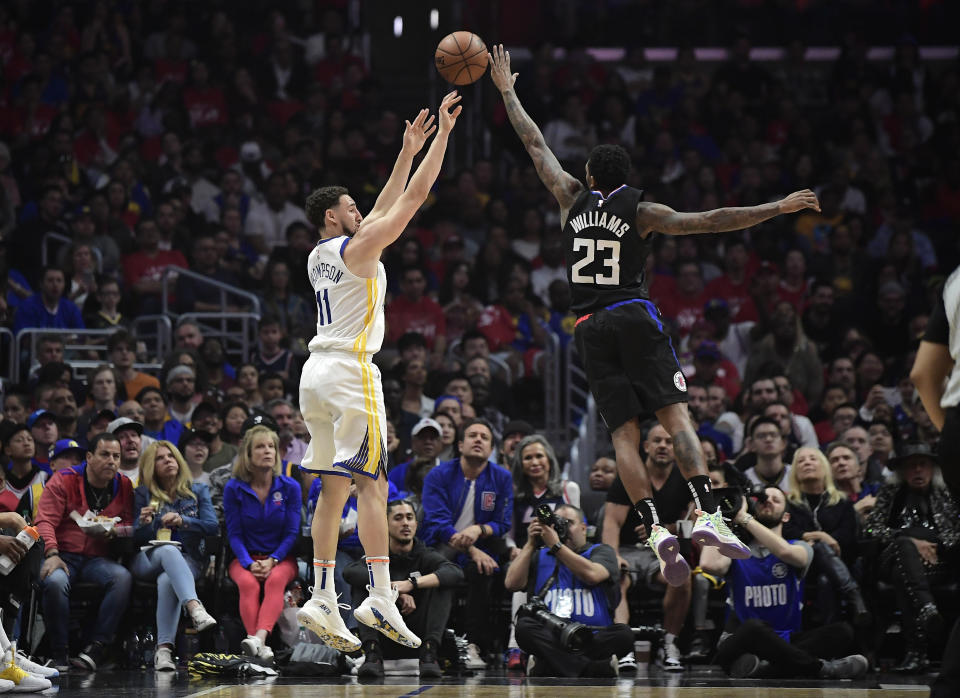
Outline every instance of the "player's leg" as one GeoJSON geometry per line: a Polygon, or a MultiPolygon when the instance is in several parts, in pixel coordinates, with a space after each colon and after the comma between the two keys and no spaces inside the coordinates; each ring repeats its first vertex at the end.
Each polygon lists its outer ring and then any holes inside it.
{"type": "Polygon", "coordinates": [[[690,418],[686,403],[680,402],[657,409],[656,415],[660,423],[672,437],[676,463],[686,479],[697,510],[701,512],[694,525],[691,537],[700,545],[716,547],[722,554],[735,559],[744,559],[750,556],[750,549],[741,542],[724,521],[719,509],[715,506],[701,445],[690,418]]]}

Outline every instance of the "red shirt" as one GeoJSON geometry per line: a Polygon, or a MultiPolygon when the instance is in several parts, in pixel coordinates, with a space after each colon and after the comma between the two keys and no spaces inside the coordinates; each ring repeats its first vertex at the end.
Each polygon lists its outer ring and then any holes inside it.
{"type": "Polygon", "coordinates": [[[725,274],[710,282],[706,287],[706,295],[710,298],[720,298],[726,300],[730,310],[731,322],[757,321],[758,317],[756,309],[749,292],[749,275],[745,275],[742,283],[735,283],[725,274]]]}
{"type": "Polygon", "coordinates": [[[791,290],[785,285],[785,281],[780,282],[777,293],[778,301],[786,301],[792,304],[798,313],[802,313],[805,307],[810,284],[805,279],[800,290],[796,291],[791,290]]]}
{"type": "Polygon", "coordinates": [[[687,335],[695,323],[704,319],[704,306],[710,296],[703,292],[690,296],[678,293],[663,296],[657,299],[656,303],[664,316],[676,322],[682,336],[687,335]]]}
{"type": "Polygon", "coordinates": [[[200,89],[191,87],[184,90],[183,97],[184,105],[190,116],[191,123],[194,128],[227,123],[227,109],[223,92],[219,88],[211,87],[200,89]]]}
{"type": "Polygon", "coordinates": [[[123,257],[124,282],[127,289],[132,289],[141,279],[160,280],[165,267],[171,265],[188,268],[186,260],[181,252],[174,250],[158,250],[152,257],[141,251],[123,257]]]}
{"type": "Polygon", "coordinates": [[[432,349],[438,336],[445,336],[446,330],[446,320],[441,306],[427,296],[422,297],[418,302],[412,302],[402,295],[394,299],[387,307],[385,313],[388,326],[388,341],[395,342],[405,333],[411,331],[421,333],[426,340],[428,348],[432,349]]]}

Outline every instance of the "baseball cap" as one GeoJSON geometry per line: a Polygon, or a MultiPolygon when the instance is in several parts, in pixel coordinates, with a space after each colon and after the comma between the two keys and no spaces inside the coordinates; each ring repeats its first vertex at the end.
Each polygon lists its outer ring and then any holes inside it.
{"type": "Polygon", "coordinates": [[[95,414],[90,421],[91,424],[95,423],[104,419],[107,419],[110,423],[117,418],[116,412],[105,408],[95,414]]]}
{"type": "Polygon", "coordinates": [[[523,420],[510,420],[505,426],[503,430],[503,436],[506,437],[515,434],[520,434],[524,436],[528,436],[534,433],[533,427],[527,422],[523,420]]]}
{"type": "Polygon", "coordinates": [[[722,355],[716,343],[709,340],[703,340],[698,346],[694,355],[696,359],[708,359],[719,360],[722,355]]]}
{"type": "Polygon", "coordinates": [[[250,429],[256,426],[264,426],[279,434],[279,428],[275,421],[269,415],[261,414],[256,414],[247,418],[244,422],[241,428],[241,435],[246,433],[250,429]]]}
{"type": "Polygon", "coordinates": [[[442,434],[442,427],[437,421],[428,417],[422,419],[416,423],[411,432],[411,435],[415,436],[425,429],[430,428],[434,429],[438,435],[442,434]]]}
{"type": "Polygon", "coordinates": [[[200,431],[192,428],[188,428],[183,430],[183,431],[177,445],[178,449],[182,452],[186,446],[192,441],[199,438],[208,444],[213,440],[213,435],[208,432],[200,431]]]}
{"type": "Polygon", "coordinates": [[[27,428],[32,428],[39,420],[45,417],[55,421],[56,417],[53,413],[45,409],[38,409],[31,414],[27,419],[26,424],[27,428]]]}
{"type": "Polygon", "coordinates": [[[721,310],[729,310],[729,305],[723,298],[712,298],[705,303],[704,310],[706,312],[721,310]]]}
{"type": "Polygon", "coordinates": [[[48,453],[49,459],[52,460],[68,452],[74,451],[80,454],[82,459],[86,454],[86,449],[80,446],[78,442],[72,439],[60,439],[50,446],[48,453]]]}
{"type": "Polygon", "coordinates": [[[124,429],[128,428],[136,431],[138,435],[143,435],[143,425],[127,417],[121,417],[114,420],[107,425],[107,432],[114,434],[124,429]]]}

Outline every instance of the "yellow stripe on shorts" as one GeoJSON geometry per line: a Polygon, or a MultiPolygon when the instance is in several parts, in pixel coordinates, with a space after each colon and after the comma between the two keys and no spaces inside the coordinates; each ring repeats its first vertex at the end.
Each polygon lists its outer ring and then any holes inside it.
{"type": "Polygon", "coordinates": [[[373,474],[378,470],[380,458],[381,438],[379,430],[378,407],[375,396],[375,387],[373,383],[373,375],[366,354],[367,341],[374,317],[377,294],[377,278],[367,279],[366,285],[367,295],[367,308],[362,329],[354,344],[354,350],[358,352],[358,358],[360,362],[364,397],[364,406],[367,416],[367,427],[368,439],[367,460],[362,470],[367,473],[373,474]]]}

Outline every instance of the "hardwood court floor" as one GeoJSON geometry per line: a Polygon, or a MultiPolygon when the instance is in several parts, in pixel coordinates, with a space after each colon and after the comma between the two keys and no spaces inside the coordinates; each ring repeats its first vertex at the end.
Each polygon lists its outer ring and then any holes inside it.
{"type": "Polygon", "coordinates": [[[500,671],[483,673],[473,677],[446,677],[441,680],[421,684],[416,677],[389,677],[383,680],[358,682],[356,678],[305,678],[281,677],[271,680],[251,680],[191,681],[183,670],[176,674],[156,675],[151,671],[119,671],[90,675],[71,674],[60,679],[58,695],[62,698],[112,698],[135,696],[139,698],[314,698],[449,698],[457,695],[475,698],[583,698],[587,697],[618,698],[636,697],[665,698],[821,698],[831,696],[846,698],[921,698],[928,695],[928,677],[905,678],[874,674],[860,682],[760,681],[736,681],[728,679],[716,668],[698,667],[676,677],[655,673],[604,681],[537,679],[527,680],[521,676],[500,671]]]}

